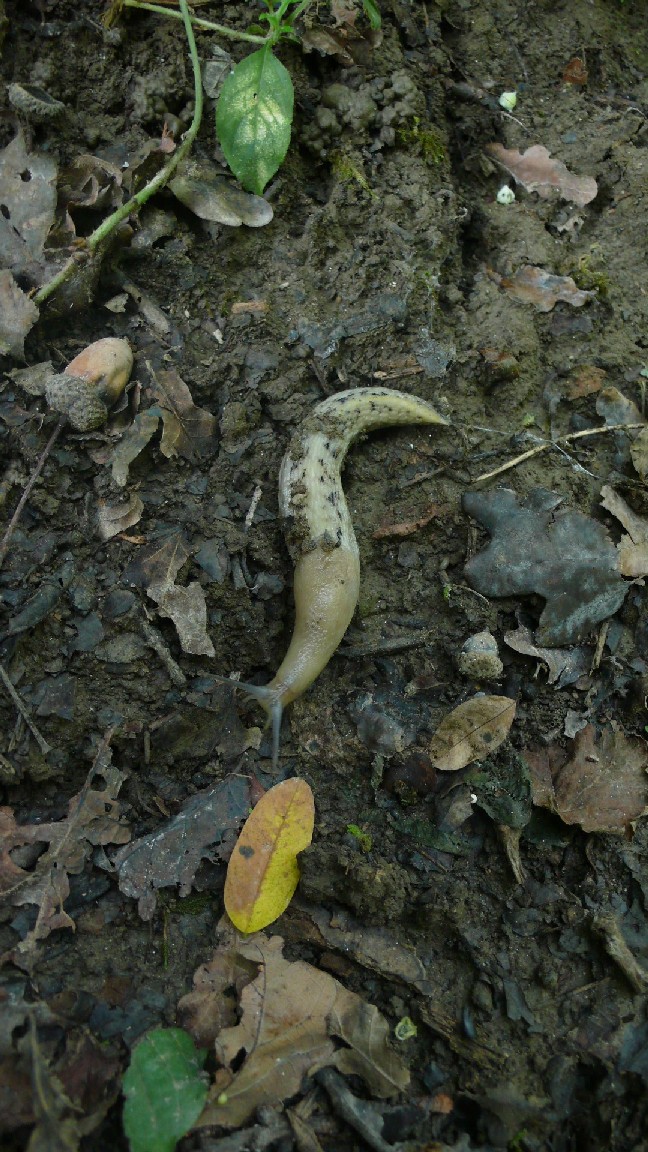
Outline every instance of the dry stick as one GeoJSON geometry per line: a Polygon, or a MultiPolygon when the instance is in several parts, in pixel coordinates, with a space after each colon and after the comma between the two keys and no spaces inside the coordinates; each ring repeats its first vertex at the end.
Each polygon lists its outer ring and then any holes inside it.
{"type": "Polygon", "coordinates": [[[493,478],[515,467],[529,459],[551,448],[556,448],[560,449],[560,445],[570,443],[583,438],[612,432],[620,430],[631,430],[645,428],[646,424],[643,422],[639,423],[618,424],[592,429],[583,430],[566,436],[557,441],[546,441],[538,445],[490,472],[481,475],[471,482],[476,484],[493,478]]]}
{"type": "Polygon", "coordinates": [[[0,569],[5,558],[11,538],[19,521],[30,494],[56,441],[66,422],[65,417],[61,417],[45,447],[27,484],[0,543],[0,569]]]}
{"type": "MultiPolygon", "coordinates": [[[[175,170],[188,153],[198,132],[202,118],[203,102],[202,77],[187,0],[179,0],[192,62],[194,82],[194,114],[192,122],[182,141],[167,163],[141,190],[106,219],[85,240],[86,250],[93,254],[121,222],[144,205],[149,199],[167,183],[175,170]]],[[[71,277],[78,266],[78,255],[71,258],[57,274],[34,294],[33,299],[39,306],[57,289],[71,277]]]]}
{"type": "Polygon", "coordinates": [[[4,667],[0,663],[0,678],[4,685],[16,708],[29,728],[41,751],[45,756],[52,751],[51,747],[44,738],[39,731],[32,720],[26,706],[17,692],[4,667]]]}

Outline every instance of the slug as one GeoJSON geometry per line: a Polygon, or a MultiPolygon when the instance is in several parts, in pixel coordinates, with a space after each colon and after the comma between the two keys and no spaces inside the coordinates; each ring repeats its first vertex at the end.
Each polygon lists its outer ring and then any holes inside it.
{"type": "Polygon", "coordinates": [[[278,763],[280,725],[284,707],[302,694],[320,674],[336,650],[352,618],[358,600],[360,583],[359,551],[341,482],[341,470],[350,444],[362,434],[381,427],[412,424],[448,424],[430,403],[404,393],[380,387],[365,387],[338,393],[318,404],[293,435],[279,472],[279,507],[288,549],[295,564],[294,579],[295,624],[289,648],[273,679],[265,687],[241,683],[240,688],[260,702],[272,723],[273,767],[278,763]]]}

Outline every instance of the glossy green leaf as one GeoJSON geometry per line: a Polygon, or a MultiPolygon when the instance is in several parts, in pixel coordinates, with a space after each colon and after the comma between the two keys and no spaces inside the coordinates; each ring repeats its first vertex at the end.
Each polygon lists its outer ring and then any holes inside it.
{"type": "Polygon", "coordinates": [[[363,9],[370,23],[370,25],[373,30],[378,30],[381,26],[381,15],[375,0],[363,0],[363,9]]]}
{"type": "Polygon", "coordinates": [[[217,106],[216,117],[217,134],[228,164],[245,189],[260,195],[281,164],[289,147],[294,104],[294,92],[291,78],[287,70],[273,54],[268,45],[241,60],[230,74],[223,85],[217,106]]]}
{"type": "Polygon", "coordinates": [[[191,1128],[202,1111],[207,1093],[207,1084],[200,1073],[207,1051],[197,1051],[190,1036],[181,1029],[160,1029],[149,1032],[133,1051],[130,1065],[123,1078],[123,1090],[126,1098],[123,1116],[124,1129],[132,1152],[174,1152],[177,1143],[191,1128]]]}

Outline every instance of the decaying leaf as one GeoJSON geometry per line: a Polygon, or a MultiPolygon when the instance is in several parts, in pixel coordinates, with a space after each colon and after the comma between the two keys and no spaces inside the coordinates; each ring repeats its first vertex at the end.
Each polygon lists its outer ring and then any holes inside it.
{"type": "Polygon", "coordinates": [[[137,555],[124,572],[125,580],[146,590],[147,595],[157,603],[160,614],[171,619],[175,625],[183,651],[193,655],[214,655],[214,648],[206,630],[207,612],[204,590],[198,582],[193,582],[186,587],[175,585],[175,578],[191,554],[180,534],[175,534],[137,555]]]}
{"type": "Polygon", "coordinates": [[[257,974],[259,965],[239,955],[232,940],[233,934],[228,930],[222,945],[209,962],[198,967],[193,977],[193,990],[181,998],[176,1009],[177,1022],[192,1035],[197,1046],[212,1048],[221,1029],[233,1027],[237,1024],[237,999],[245,986],[251,982],[257,974]]]}
{"type": "Polygon", "coordinates": [[[589,364],[577,367],[570,373],[564,388],[564,395],[566,399],[571,400],[579,399],[583,397],[600,391],[604,384],[607,375],[604,369],[589,364]]]}
{"type": "Polygon", "coordinates": [[[6,355],[21,359],[24,353],[24,340],[39,317],[39,310],[30,298],[20,288],[9,270],[0,270],[0,355],[6,355]]]}
{"type": "Polygon", "coordinates": [[[222,1030],[216,1041],[216,1058],[220,1067],[198,1126],[215,1124],[229,1128],[242,1126],[262,1103],[277,1107],[299,1092],[303,1076],[333,1063],[361,1076],[372,1093],[386,1099],[407,1087],[410,1074],[386,1041],[389,1028],[377,1009],[346,989],[329,975],[302,961],[290,962],[283,958],[281,937],[267,938],[261,933],[237,945],[237,955],[259,966],[259,975],[243,989],[241,997],[242,1016],[239,1025],[222,1030]],[[333,1037],[343,1035],[349,1048],[338,1049],[333,1037]]]}
{"type": "Polygon", "coordinates": [[[45,264],[43,252],[46,239],[53,222],[56,205],[56,164],[52,156],[28,152],[22,134],[18,133],[0,154],[0,201],[3,210],[0,214],[0,267],[26,275],[32,283],[38,283],[45,264]]]}
{"type": "Polygon", "coordinates": [[[617,518],[627,531],[617,546],[619,571],[626,577],[636,578],[648,575],[648,521],[636,514],[619,494],[609,484],[601,488],[601,505],[617,518]]]}
{"type": "Polygon", "coordinates": [[[212,414],[194,404],[188,387],[176,372],[166,371],[158,374],[151,384],[151,390],[158,403],[137,414],[130,427],[126,429],[114,450],[111,459],[113,478],[118,485],[123,486],[127,483],[130,464],[149,444],[162,422],[162,436],[159,449],[166,458],[173,458],[178,455],[190,461],[207,454],[213,448],[216,419],[212,414]]]}
{"type": "Polygon", "coordinates": [[[442,720],[431,741],[429,752],[433,765],[441,771],[456,771],[471,763],[485,758],[494,752],[506,739],[515,715],[516,707],[515,701],[505,696],[487,695],[477,695],[461,704],[442,720]]]}
{"type": "MultiPolygon", "coordinates": [[[[621,424],[640,425],[644,423],[644,419],[636,404],[619,390],[612,386],[608,386],[599,392],[596,402],[596,411],[604,420],[607,427],[621,424]]],[[[631,434],[636,436],[636,431],[631,434]]]]}
{"type": "Polygon", "coordinates": [[[563,688],[574,683],[589,670],[593,650],[581,647],[561,648],[553,648],[541,647],[534,644],[532,634],[528,628],[521,625],[516,630],[505,633],[504,638],[506,644],[518,653],[534,657],[546,664],[548,671],[547,682],[551,684],[556,683],[557,688],[563,688]]]}
{"type": "Polygon", "coordinates": [[[18,825],[10,808],[0,808],[0,895],[11,905],[37,904],[39,908],[36,923],[16,949],[20,953],[29,953],[37,943],[57,928],[74,928],[74,923],[62,906],[69,893],[68,875],[80,875],[93,846],[109,844],[125,844],[130,838],[130,831],[124,821],[117,796],[125,775],[110,765],[110,752],[104,749],[91,770],[81,791],[69,801],[67,817],[51,823],[18,825]],[[48,844],[32,871],[27,871],[14,863],[11,852],[26,844],[48,844]],[[92,787],[97,776],[103,784],[103,788],[92,787]]]}
{"type": "Polygon", "coordinates": [[[291,778],[276,785],[262,796],[243,827],[229,862],[224,894],[225,909],[235,926],[244,933],[253,933],[267,926],[280,916],[291,900],[299,879],[297,857],[311,842],[314,823],[314,798],[309,786],[303,779],[291,778]]]}
{"type": "Polygon", "coordinates": [[[596,298],[596,292],[578,289],[573,279],[568,276],[556,276],[537,266],[523,265],[510,277],[500,275],[492,269],[488,269],[488,276],[511,296],[523,302],[532,304],[541,312],[548,312],[559,302],[568,303],[575,307],[581,307],[589,300],[596,298]]]}
{"type": "Polygon", "coordinates": [[[214,166],[187,161],[181,170],[170,182],[169,187],[178,200],[199,218],[233,227],[244,225],[254,228],[263,227],[273,220],[273,210],[269,202],[262,197],[240,190],[214,166]]]}
{"type": "Polygon", "coordinates": [[[188,386],[174,370],[157,373],[150,386],[162,410],[163,431],[160,449],[167,458],[172,458],[178,455],[190,461],[207,454],[212,447],[216,423],[216,418],[206,410],[198,407],[194,403],[188,386]]]}
{"type": "Polygon", "coordinates": [[[129,844],[118,852],[115,858],[121,892],[138,900],[139,915],[145,920],[151,920],[156,906],[156,892],[161,888],[178,884],[181,898],[189,894],[201,859],[226,860],[230,856],[236,835],[250,806],[249,780],[241,775],[231,775],[214,787],[197,792],[186,800],[178,813],[159,828],[129,844]]]}
{"type": "Polygon", "coordinates": [[[110,505],[103,501],[99,501],[96,514],[97,532],[100,538],[106,541],[123,532],[138,523],[143,513],[144,505],[141,499],[137,494],[131,493],[121,504],[110,505]]]}
{"type": "Polygon", "coordinates": [[[524,753],[531,772],[534,803],[552,809],[566,824],[577,824],[587,832],[622,832],[633,822],[648,812],[648,750],[643,742],[629,739],[616,727],[609,725],[603,728],[598,739],[595,727],[590,723],[576,735],[573,744],[573,756],[566,760],[558,751],[551,755],[551,748],[524,753]]]}
{"type": "Polygon", "coordinates": [[[509,150],[499,143],[492,143],[486,146],[487,153],[498,161],[515,179],[529,191],[538,193],[541,198],[548,199],[556,190],[562,198],[582,207],[594,199],[598,190],[596,181],[590,176],[581,177],[570,172],[561,160],[552,159],[545,146],[539,145],[532,145],[523,154],[516,150],[509,150]]]}
{"type": "Polygon", "coordinates": [[[563,498],[542,488],[534,488],[520,504],[514,491],[501,488],[483,492],[465,493],[462,502],[465,510],[487,528],[492,538],[490,544],[466,563],[465,573],[469,583],[484,595],[499,596],[539,594],[547,601],[534,639],[539,645],[552,647],[579,642],[597,624],[619,610],[628,588],[618,571],[616,550],[604,526],[575,510],[558,508],[563,498]]]}
{"type": "Polygon", "coordinates": [[[634,468],[644,481],[648,478],[648,428],[641,430],[631,445],[630,450],[631,457],[634,468]]]}

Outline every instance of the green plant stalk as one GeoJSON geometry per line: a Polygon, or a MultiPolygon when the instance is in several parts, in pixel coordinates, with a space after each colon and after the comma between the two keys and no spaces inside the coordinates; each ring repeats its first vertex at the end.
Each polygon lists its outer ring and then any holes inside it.
{"type": "MultiPolygon", "coordinates": [[[[185,28],[193,70],[195,107],[192,122],[182,141],[167,163],[140,191],[108,217],[86,239],[85,244],[88,251],[93,254],[123,220],[138,210],[158,191],[168,182],[175,170],[190,150],[199,130],[203,112],[203,95],[201,70],[187,0],[179,0],[180,7],[185,28]]],[[[78,266],[78,257],[72,257],[52,279],[42,286],[33,296],[34,302],[39,305],[49,298],[57,289],[71,277],[78,266]]]]}
{"type": "MultiPolygon", "coordinates": [[[[261,44],[265,43],[267,38],[256,34],[237,31],[217,23],[192,15],[190,17],[193,26],[203,30],[216,32],[229,39],[261,44]]],[[[182,13],[144,0],[123,0],[123,7],[149,11],[175,19],[183,19],[182,13]]]]}

